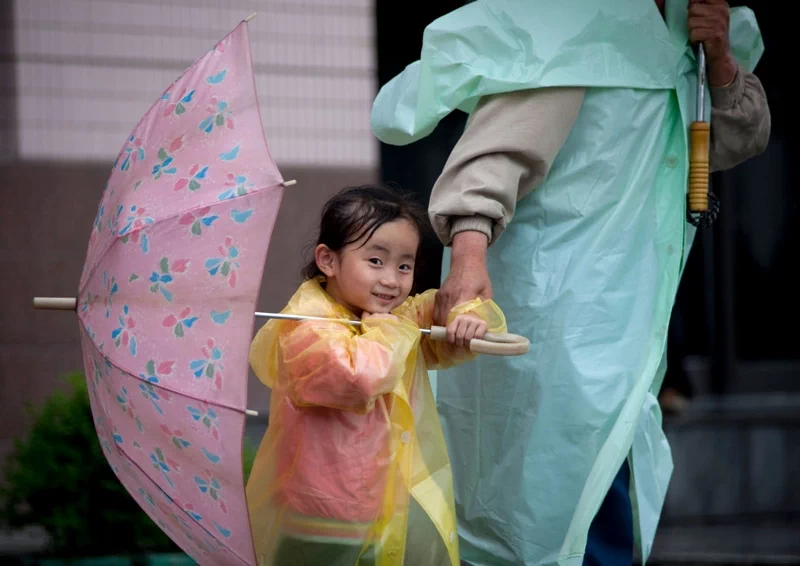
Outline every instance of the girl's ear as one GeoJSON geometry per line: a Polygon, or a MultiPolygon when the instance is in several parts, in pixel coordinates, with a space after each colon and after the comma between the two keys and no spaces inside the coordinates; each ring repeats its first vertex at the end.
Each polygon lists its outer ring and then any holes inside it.
{"type": "Polygon", "coordinates": [[[329,279],[335,275],[335,270],[338,258],[335,252],[331,250],[324,244],[319,244],[315,249],[314,255],[316,264],[322,273],[329,279]]]}

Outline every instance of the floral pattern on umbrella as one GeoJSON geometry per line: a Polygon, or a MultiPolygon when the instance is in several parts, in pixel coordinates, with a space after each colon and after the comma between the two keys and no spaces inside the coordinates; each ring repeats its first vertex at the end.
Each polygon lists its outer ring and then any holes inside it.
{"type": "Polygon", "coordinates": [[[113,167],[95,218],[80,283],[78,316],[83,326],[82,345],[93,413],[101,445],[116,475],[141,506],[176,543],[201,564],[255,564],[243,479],[242,448],[247,393],[248,357],[255,306],[271,235],[283,193],[283,180],[269,152],[258,109],[246,23],[242,23],[191,66],[158,99],[127,138],[113,167]]]}

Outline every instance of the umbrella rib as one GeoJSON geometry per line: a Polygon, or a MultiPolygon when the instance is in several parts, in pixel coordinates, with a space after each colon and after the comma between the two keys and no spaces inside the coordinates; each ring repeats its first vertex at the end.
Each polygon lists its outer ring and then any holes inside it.
{"type": "Polygon", "coordinates": [[[247,409],[242,409],[225,404],[218,401],[213,401],[195,396],[157,383],[153,383],[145,380],[140,377],[134,372],[111,360],[109,356],[102,352],[94,341],[89,335],[85,325],[84,326],[83,321],[79,318],[83,330],[90,342],[101,356],[119,370],[132,377],[141,383],[150,385],[155,388],[199,402],[240,413],[246,414],[247,409]]]}
{"type": "Polygon", "coordinates": [[[97,254],[97,259],[87,275],[84,282],[80,287],[78,291],[78,297],[80,297],[91,280],[103,258],[108,254],[112,247],[120,241],[123,237],[128,236],[136,232],[146,233],[145,231],[159,224],[181,216],[187,213],[195,211],[207,207],[212,208],[217,205],[225,204],[239,199],[243,199],[260,192],[273,190],[279,188],[284,188],[290,184],[295,184],[290,181],[282,181],[276,184],[266,187],[259,188],[244,195],[238,195],[230,199],[208,203],[199,204],[193,207],[183,209],[179,212],[168,215],[138,229],[130,231],[123,235],[114,234],[111,240],[101,252],[97,254]]]}
{"type": "Polygon", "coordinates": [[[136,467],[143,475],[151,481],[153,485],[179,509],[195,524],[205,531],[208,535],[218,542],[224,545],[225,549],[238,559],[246,566],[249,562],[242,558],[239,554],[229,547],[210,530],[192,517],[179,505],[175,501],[155,480],[151,478],[145,470],[124,450],[118,445],[114,443],[115,448],[131,465],[136,467]]]}

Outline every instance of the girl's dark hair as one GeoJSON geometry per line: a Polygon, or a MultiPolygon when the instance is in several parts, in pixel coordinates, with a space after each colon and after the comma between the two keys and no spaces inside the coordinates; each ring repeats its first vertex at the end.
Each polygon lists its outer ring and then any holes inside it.
{"type": "MultiPolygon", "coordinates": [[[[311,259],[302,270],[302,274],[305,279],[310,279],[323,274],[319,269],[313,256],[313,251],[318,244],[323,244],[336,253],[346,246],[357,241],[366,234],[370,238],[378,228],[387,223],[400,219],[408,220],[417,230],[420,238],[420,245],[430,229],[426,210],[415,201],[413,194],[382,185],[362,185],[343,189],[332,197],[324,206],[321,213],[319,234],[316,243],[311,246],[311,259]]],[[[417,257],[420,250],[418,246],[417,257]]]]}

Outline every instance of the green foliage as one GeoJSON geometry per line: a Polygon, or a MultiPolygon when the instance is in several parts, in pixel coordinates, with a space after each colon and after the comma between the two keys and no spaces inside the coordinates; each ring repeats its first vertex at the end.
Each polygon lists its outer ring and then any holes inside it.
{"type": "MultiPolygon", "coordinates": [[[[5,465],[5,481],[0,483],[0,526],[15,528],[36,525],[45,528],[53,539],[49,554],[62,557],[99,556],[150,553],[182,553],[179,549],[139,506],[116,477],[104,455],[93,422],[86,381],[82,373],[72,373],[65,378],[70,387],[67,394],[55,393],[38,410],[28,407],[34,423],[26,438],[17,441],[5,465]]],[[[245,482],[249,476],[257,451],[256,447],[245,441],[243,448],[243,465],[245,482]]]]}
{"type": "Polygon", "coordinates": [[[243,453],[242,451],[243,462],[244,482],[246,486],[257,452],[257,447],[255,447],[245,439],[243,446],[243,453]]]}
{"type": "Polygon", "coordinates": [[[85,378],[80,372],[66,377],[71,387],[68,394],[56,393],[37,410],[30,409],[35,422],[27,438],[18,441],[5,466],[5,483],[0,488],[0,523],[12,528],[38,524],[47,530],[53,541],[51,553],[62,556],[90,556],[128,553],[180,551],[138,505],[117,479],[104,456],[94,427],[85,378]]]}

